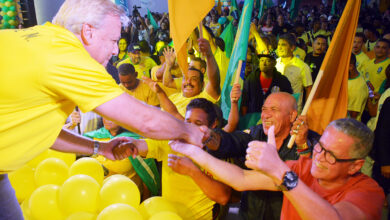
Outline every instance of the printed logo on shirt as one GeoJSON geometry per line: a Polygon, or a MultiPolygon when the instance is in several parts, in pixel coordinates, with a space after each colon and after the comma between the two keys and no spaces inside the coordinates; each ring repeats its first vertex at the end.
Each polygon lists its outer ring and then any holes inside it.
{"type": "Polygon", "coordinates": [[[378,75],[382,70],[382,67],[379,67],[377,71],[378,75]]]}

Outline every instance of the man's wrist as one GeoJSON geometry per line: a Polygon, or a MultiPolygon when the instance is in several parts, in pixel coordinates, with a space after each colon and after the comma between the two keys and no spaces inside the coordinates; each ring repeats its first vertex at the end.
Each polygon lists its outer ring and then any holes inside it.
{"type": "Polygon", "coordinates": [[[93,151],[91,157],[95,157],[99,154],[100,146],[100,142],[95,140],[93,142],[93,151]]]}

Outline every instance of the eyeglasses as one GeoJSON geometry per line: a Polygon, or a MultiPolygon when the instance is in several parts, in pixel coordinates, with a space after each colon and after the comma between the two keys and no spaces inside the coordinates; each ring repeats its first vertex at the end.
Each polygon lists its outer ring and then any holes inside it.
{"type": "Polygon", "coordinates": [[[337,158],[333,153],[325,149],[319,141],[317,141],[319,142],[315,145],[313,150],[318,153],[322,153],[320,152],[324,151],[324,156],[326,161],[332,165],[333,165],[337,162],[351,162],[357,160],[362,159],[364,158],[359,158],[341,159],[337,158]]]}

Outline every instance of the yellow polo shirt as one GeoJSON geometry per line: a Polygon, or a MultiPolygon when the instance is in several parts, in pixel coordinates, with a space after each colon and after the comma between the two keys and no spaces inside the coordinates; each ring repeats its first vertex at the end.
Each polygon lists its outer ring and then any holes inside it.
{"type": "Polygon", "coordinates": [[[107,73],[104,67],[92,58],[75,35],[68,30],[50,23],[20,30],[0,30],[0,77],[0,154],[2,158],[0,162],[0,172],[8,172],[19,168],[27,162],[52,146],[61,130],[68,116],[74,109],[77,104],[82,112],[92,111],[98,106],[124,93],[116,84],[112,77],[107,73]]]}
{"type": "Polygon", "coordinates": [[[185,97],[184,97],[182,92],[173,94],[174,95],[169,96],[169,98],[172,102],[177,108],[178,112],[184,117],[185,117],[186,109],[187,105],[189,104],[191,100],[198,98],[204,98],[212,102],[212,103],[216,103],[219,99],[218,97],[218,100],[215,99],[211,96],[204,90],[201,93],[195,96],[189,98],[185,97]]]}
{"type": "Polygon", "coordinates": [[[179,213],[184,220],[212,220],[212,209],[215,202],[208,198],[203,192],[197,184],[193,181],[191,177],[174,172],[168,165],[168,154],[173,154],[173,152],[168,144],[168,141],[161,141],[146,139],[146,142],[148,146],[148,151],[147,158],[154,158],[162,162],[162,196],[172,202],[180,204],[177,208],[179,213]]]}
{"type": "Polygon", "coordinates": [[[365,78],[370,80],[369,81],[371,82],[375,89],[375,92],[379,92],[378,91],[381,85],[386,78],[385,70],[390,63],[390,59],[388,58],[378,63],[375,63],[375,58],[369,61],[368,61],[365,67],[365,78]]]}
{"type": "Polygon", "coordinates": [[[122,84],[119,85],[121,89],[130,95],[141,101],[142,101],[149,105],[157,106],[159,105],[159,101],[157,97],[156,93],[151,90],[150,87],[141,80],[140,81],[137,87],[133,90],[129,90],[125,88],[122,84]]]}

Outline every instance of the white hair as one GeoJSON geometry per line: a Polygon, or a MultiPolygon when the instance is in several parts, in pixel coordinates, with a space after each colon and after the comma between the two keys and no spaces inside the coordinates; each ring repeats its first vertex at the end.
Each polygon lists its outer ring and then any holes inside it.
{"type": "Polygon", "coordinates": [[[82,26],[85,23],[89,24],[97,28],[99,28],[104,17],[108,14],[121,17],[120,18],[123,26],[127,26],[129,22],[129,19],[126,15],[124,10],[119,6],[109,0],[66,0],[64,2],[55,16],[52,21],[52,23],[63,27],[75,34],[80,34],[82,26]]]}

